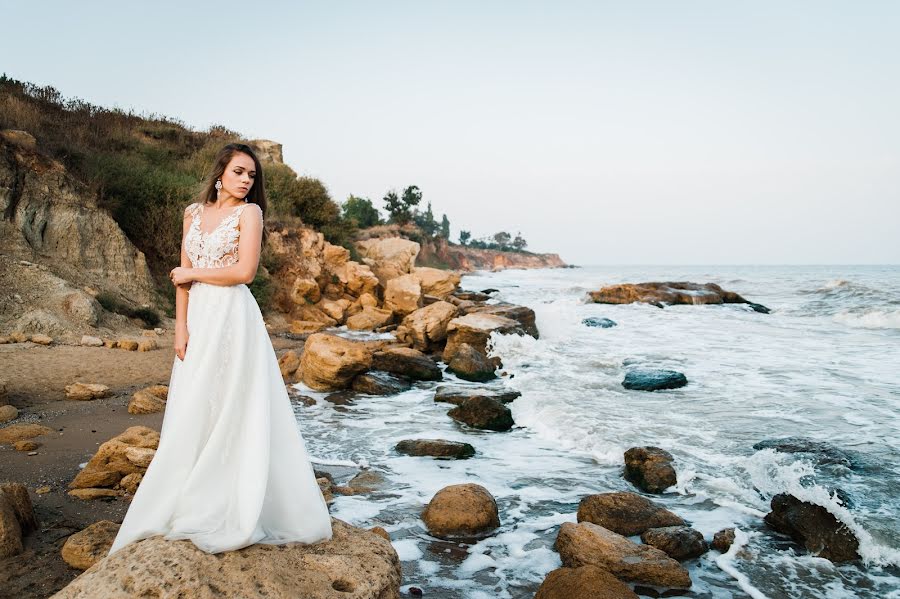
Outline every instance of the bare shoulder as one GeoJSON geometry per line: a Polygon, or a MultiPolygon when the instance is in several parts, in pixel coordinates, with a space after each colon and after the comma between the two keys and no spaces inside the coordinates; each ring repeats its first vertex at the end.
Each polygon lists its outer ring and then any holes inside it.
{"type": "Polygon", "coordinates": [[[248,218],[252,220],[249,222],[258,221],[262,221],[263,216],[261,208],[258,204],[252,203],[247,203],[244,207],[241,213],[240,217],[243,222],[248,218]]]}

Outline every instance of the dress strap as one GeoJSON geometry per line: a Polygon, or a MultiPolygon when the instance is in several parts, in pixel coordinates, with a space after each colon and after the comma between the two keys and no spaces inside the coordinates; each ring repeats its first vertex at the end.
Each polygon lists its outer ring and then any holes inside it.
{"type": "Polygon", "coordinates": [[[196,220],[202,210],[202,206],[198,203],[192,203],[187,207],[186,212],[188,214],[192,217],[193,220],[196,220]]]}

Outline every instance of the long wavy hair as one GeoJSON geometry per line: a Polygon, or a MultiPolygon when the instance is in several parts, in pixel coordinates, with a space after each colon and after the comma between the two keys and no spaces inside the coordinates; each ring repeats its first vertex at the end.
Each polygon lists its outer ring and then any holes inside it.
{"type": "MultiPolygon", "coordinates": [[[[217,201],[216,181],[221,177],[232,158],[237,153],[247,154],[254,161],[256,173],[249,191],[245,198],[247,202],[259,205],[264,219],[267,211],[267,201],[265,189],[265,180],[262,166],[252,147],[241,143],[229,143],[219,150],[215,157],[213,166],[203,184],[202,189],[197,198],[197,202],[204,204],[217,201]]],[[[262,242],[265,246],[267,235],[264,227],[262,235],[262,242]]]]}

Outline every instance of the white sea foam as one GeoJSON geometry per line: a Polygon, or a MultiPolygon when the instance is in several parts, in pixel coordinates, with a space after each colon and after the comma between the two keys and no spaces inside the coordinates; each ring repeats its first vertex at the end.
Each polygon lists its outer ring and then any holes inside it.
{"type": "Polygon", "coordinates": [[[885,310],[877,309],[859,313],[844,310],[833,317],[835,321],[850,327],[870,329],[900,329],[900,310],[885,310]]]}

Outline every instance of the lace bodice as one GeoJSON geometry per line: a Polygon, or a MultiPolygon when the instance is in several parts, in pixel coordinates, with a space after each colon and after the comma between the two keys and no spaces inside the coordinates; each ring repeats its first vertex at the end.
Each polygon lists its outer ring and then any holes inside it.
{"type": "MultiPolygon", "coordinates": [[[[193,219],[184,240],[185,250],[194,268],[218,268],[230,266],[238,262],[238,244],[240,233],[238,226],[240,215],[249,204],[242,204],[232,210],[213,230],[208,233],[203,232],[200,225],[204,209],[203,205],[195,203],[187,207],[187,212],[193,219]]],[[[255,209],[260,210],[254,203],[255,209]]]]}

